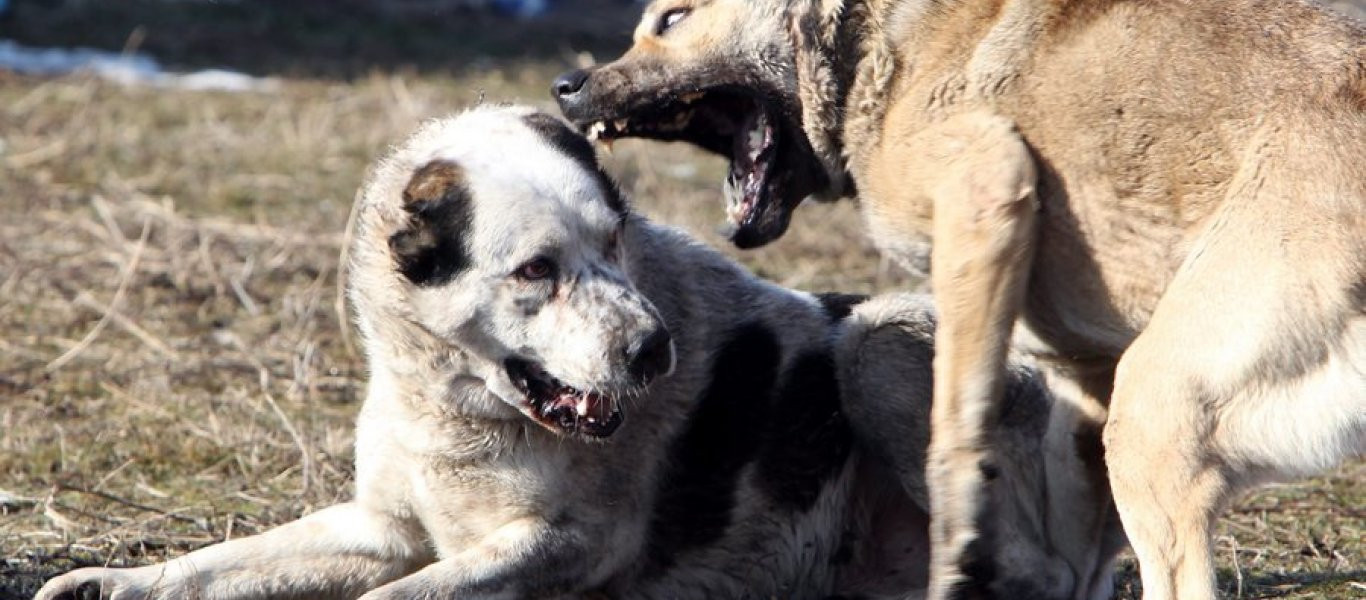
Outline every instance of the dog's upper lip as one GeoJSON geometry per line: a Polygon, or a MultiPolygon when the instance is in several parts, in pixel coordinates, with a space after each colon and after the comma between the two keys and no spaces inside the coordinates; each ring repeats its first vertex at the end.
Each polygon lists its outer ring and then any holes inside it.
{"type": "MultiPolygon", "coordinates": [[[[636,98],[613,106],[580,107],[572,111],[565,111],[566,117],[586,134],[607,134],[612,137],[633,136],[651,137],[651,133],[659,133],[660,121],[667,119],[673,121],[697,108],[705,108],[709,102],[722,102],[735,103],[742,100],[747,103],[770,105],[766,96],[740,86],[728,85],[717,85],[706,88],[690,88],[664,93],[656,93],[636,98]]],[[[728,124],[713,121],[707,123],[712,128],[728,124]]],[[[732,130],[715,132],[724,135],[730,135],[732,130]]],[[[768,106],[770,112],[779,112],[775,106],[768,106]]],[[[673,123],[679,129],[683,128],[683,123],[673,123]]],[[[665,128],[666,132],[674,129],[665,128]]]]}

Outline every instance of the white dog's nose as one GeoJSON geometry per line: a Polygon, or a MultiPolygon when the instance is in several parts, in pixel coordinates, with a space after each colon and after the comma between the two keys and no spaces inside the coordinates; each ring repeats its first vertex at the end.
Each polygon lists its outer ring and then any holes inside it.
{"type": "Polygon", "coordinates": [[[628,369],[631,375],[642,385],[647,384],[656,377],[671,370],[673,361],[672,339],[668,331],[662,327],[658,327],[632,348],[628,350],[628,369]]]}

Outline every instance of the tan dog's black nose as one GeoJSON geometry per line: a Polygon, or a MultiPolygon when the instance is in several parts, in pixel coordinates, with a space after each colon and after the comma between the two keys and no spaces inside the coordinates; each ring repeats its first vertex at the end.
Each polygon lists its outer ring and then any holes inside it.
{"type": "Polygon", "coordinates": [[[667,372],[672,368],[673,360],[673,353],[671,336],[665,328],[659,327],[653,331],[634,348],[628,350],[629,361],[628,368],[631,375],[643,385],[648,383],[656,377],[667,372]]]}
{"type": "Polygon", "coordinates": [[[588,80],[589,74],[587,70],[579,69],[563,73],[555,79],[552,85],[552,93],[558,98],[562,98],[576,94],[581,90],[585,82],[588,80]]]}
{"type": "Polygon", "coordinates": [[[565,114],[572,119],[571,111],[580,105],[584,96],[583,92],[589,80],[590,71],[585,69],[577,69],[560,74],[552,83],[551,92],[565,114]]]}

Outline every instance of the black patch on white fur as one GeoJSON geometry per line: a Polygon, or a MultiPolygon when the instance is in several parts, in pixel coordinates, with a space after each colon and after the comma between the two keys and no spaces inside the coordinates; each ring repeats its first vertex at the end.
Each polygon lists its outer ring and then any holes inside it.
{"type": "Polygon", "coordinates": [[[601,167],[591,143],[584,137],[553,116],[537,112],[523,118],[524,122],[535,131],[550,145],[576,162],[585,170],[595,175],[609,207],[618,214],[625,215],[627,211],[626,202],[617,184],[601,167]]]}
{"type": "Polygon", "coordinates": [[[852,433],[840,407],[839,388],[833,359],[827,350],[799,355],[790,367],[764,424],[767,431],[764,448],[759,459],[756,473],[758,486],[773,504],[790,510],[807,511],[814,505],[827,482],[838,474],[848,457],[852,447],[852,433]]]}
{"type": "Polygon", "coordinates": [[[1007,598],[1022,600],[1060,600],[1060,598],[1049,594],[1039,588],[1035,580],[1025,577],[1004,576],[992,552],[993,542],[985,536],[980,536],[967,544],[957,562],[962,579],[950,589],[947,597],[951,600],[989,600],[997,598],[1007,598]]]}
{"type": "Polygon", "coordinates": [[[760,324],[752,323],[738,328],[715,356],[709,385],[701,395],[679,436],[674,440],[659,490],[650,532],[649,554],[656,566],[668,566],[679,552],[708,544],[720,538],[730,524],[740,472],[761,450],[762,437],[759,433],[769,415],[770,396],[777,378],[781,349],[774,333],[760,324]]]}
{"type": "Polygon", "coordinates": [[[983,537],[979,536],[967,544],[958,557],[957,564],[962,579],[953,585],[946,596],[951,600],[988,600],[994,598],[990,584],[996,579],[997,573],[995,561],[983,537]]]}
{"type": "Polygon", "coordinates": [[[836,292],[816,293],[816,297],[821,304],[826,314],[832,322],[842,320],[850,315],[854,307],[867,300],[870,296],[858,294],[848,294],[836,292]]]}
{"type": "Polygon", "coordinates": [[[545,305],[547,300],[544,297],[536,296],[534,297],[526,297],[514,299],[514,305],[521,311],[523,316],[528,318],[536,316],[545,305]]]}
{"type": "Polygon", "coordinates": [[[428,163],[415,171],[403,193],[403,207],[410,216],[408,223],[390,237],[388,242],[399,272],[412,283],[421,286],[435,286],[449,282],[472,263],[465,239],[466,233],[472,225],[472,196],[466,186],[463,169],[454,162],[437,160],[428,163]]]}

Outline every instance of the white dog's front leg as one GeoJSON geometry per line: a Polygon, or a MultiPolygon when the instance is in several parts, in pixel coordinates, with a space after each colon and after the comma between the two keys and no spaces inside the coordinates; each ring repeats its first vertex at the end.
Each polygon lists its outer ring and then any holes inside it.
{"type": "Polygon", "coordinates": [[[272,598],[353,598],[368,590],[406,574],[432,559],[419,533],[411,526],[352,502],[327,508],[259,535],[229,541],[210,546],[165,563],[130,569],[96,568],[78,569],[49,581],[37,594],[34,600],[51,600],[86,597],[97,592],[99,598],[123,600],[200,598],[206,600],[272,598]]]}
{"type": "Polygon", "coordinates": [[[424,600],[471,599],[490,600],[555,597],[588,590],[600,585],[613,569],[608,552],[591,549],[599,546],[587,543],[583,537],[564,527],[553,527],[541,520],[529,518],[515,521],[501,527],[477,545],[432,564],[415,573],[367,593],[361,600],[424,600]]]}

